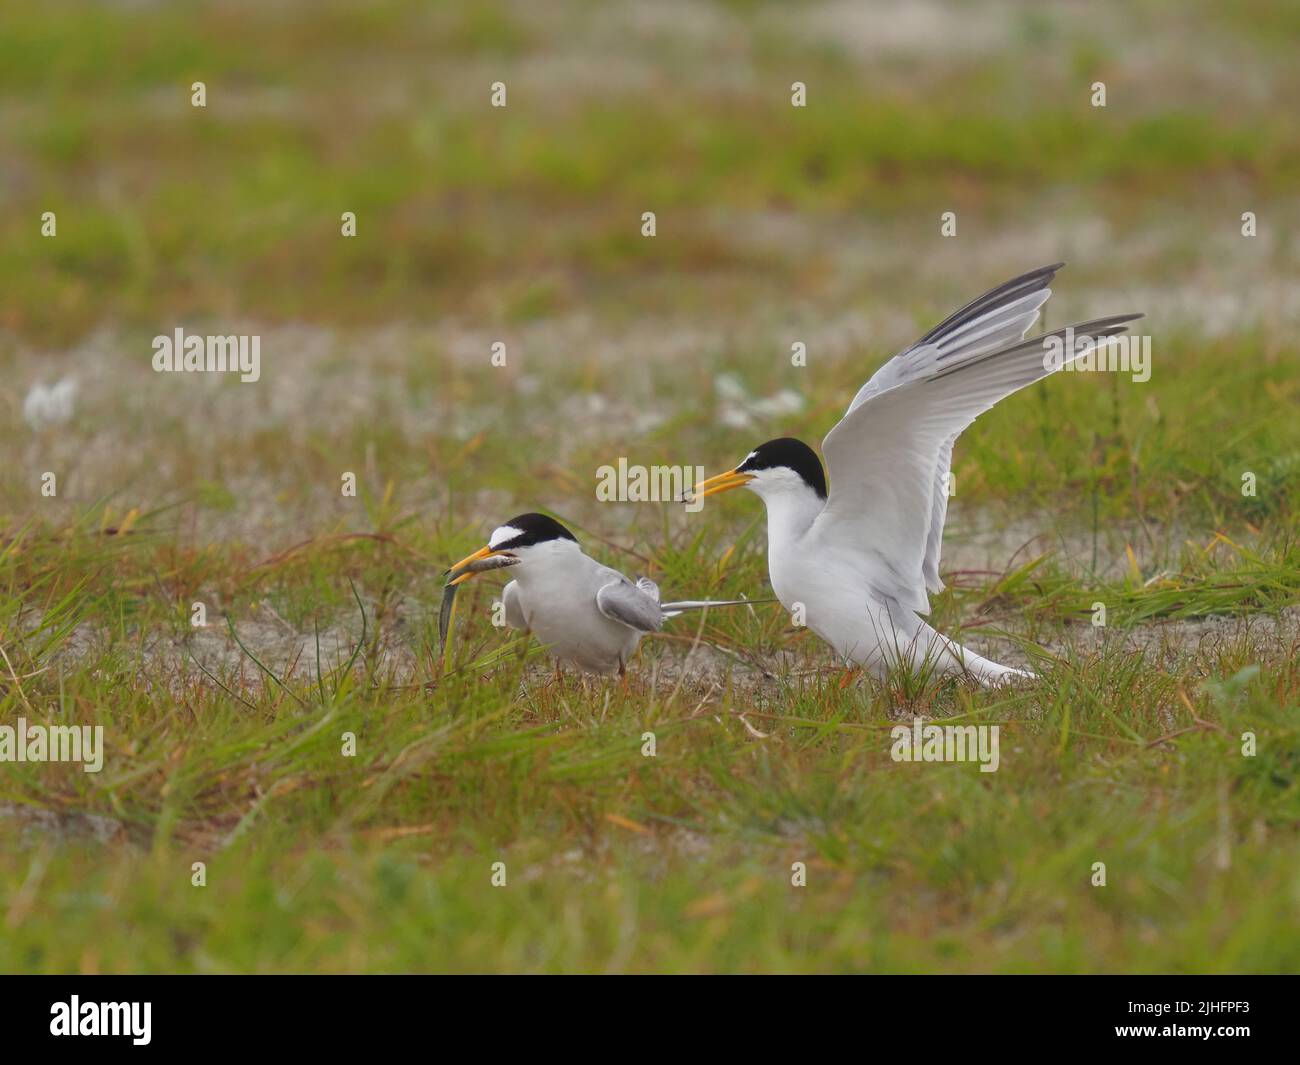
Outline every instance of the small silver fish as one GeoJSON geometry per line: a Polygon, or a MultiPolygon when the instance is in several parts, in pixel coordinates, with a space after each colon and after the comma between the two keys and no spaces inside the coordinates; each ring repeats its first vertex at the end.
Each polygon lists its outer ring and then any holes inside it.
{"type": "Polygon", "coordinates": [[[454,573],[448,572],[448,576],[453,578],[458,577],[468,572],[478,573],[513,566],[519,564],[520,559],[512,556],[496,555],[469,563],[454,573]]]}
{"type": "Polygon", "coordinates": [[[440,652],[445,654],[447,643],[449,638],[455,599],[459,586],[453,581],[468,573],[478,573],[517,565],[520,560],[513,557],[500,555],[474,561],[454,571],[448,570],[445,575],[449,582],[445,585],[439,618],[440,652]]]}

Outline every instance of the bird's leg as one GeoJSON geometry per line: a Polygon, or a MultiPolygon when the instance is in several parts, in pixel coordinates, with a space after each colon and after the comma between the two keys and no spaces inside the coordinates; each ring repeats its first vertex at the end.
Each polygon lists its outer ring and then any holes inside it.
{"type": "Polygon", "coordinates": [[[619,666],[619,675],[620,677],[622,690],[625,696],[628,692],[628,676],[626,670],[625,662],[620,661],[619,666]]]}

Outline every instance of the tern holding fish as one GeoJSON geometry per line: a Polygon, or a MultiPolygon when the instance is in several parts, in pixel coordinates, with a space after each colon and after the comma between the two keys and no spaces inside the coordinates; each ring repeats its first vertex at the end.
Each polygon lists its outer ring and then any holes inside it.
{"type": "Polygon", "coordinates": [[[512,518],[492,532],[487,544],[449,569],[440,627],[445,646],[456,588],[481,572],[504,567],[513,567],[515,579],[505,586],[502,596],[505,620],[510,627],[532,632],[559,662],[567,662],[589,673],[625,675],[626,664],[646,634],[660,631],[665,620],[685,612],[721,606],[747,605],[750,600],[660,602],[658,585],[643,576],[635,582],[584,553],[574,535],[557,520],[534,512],[512,518]]]}
{"type": "Polygon", "coordinates": [[[793,438],[773,439],[752,450],[739,465],[695,486],[704,497],[744,486],[761,497],[767,509],[769,577],[775,594],[787,609],[801,607],[804,623],[826,641],[846,664],[866,667],[879,676],[896,665],[969,675],[985,686],[1034,675],[983,658],[937,632],[921,618],[929,612],[928,594],[942,590],[938,564],[947,506],[953,446],[961,431],[1001,400],[1110,342],[1142,314],[1115,315],[1025,340],[1051,290],[1049,286],[1062,264],[1057,263],[1011,279],[965,306],[884,365],[857,393],[845,415],[822,441],[827,470],[811,447],[793,438]]]}

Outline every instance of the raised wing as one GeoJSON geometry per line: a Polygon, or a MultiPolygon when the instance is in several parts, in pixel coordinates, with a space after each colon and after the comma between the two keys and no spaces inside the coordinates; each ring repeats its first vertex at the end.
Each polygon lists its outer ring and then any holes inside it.
{"type": "Polygon", "coordinates": [[[596,593],[596,605],[601,614],[608,618],[641,632],[656,632],[661,630],[663,625],[663,615],[656,597],[652,597],[643,589],[621,577],[601,587],[596,593]]]}
{"type": "MultiPolygon", "coordinates": [[[[1022,340],[1038,318],[1041,307],[1051,295],[1050,285],[1063,262],[1035,269],[994,288],[951,315],[923,337],[881,367],[859,391],[845,413],[850,414],[874,396],[909,381],[935,362],[957,361],[1022,340]]],[[[923,563],[923,577],[927,591],[938,592],[943,588],[938,569],[946,511],[954,434],[940,450],[931,488],[931,516],[925,539],[926,547],[923,563]]]]}
{"type": "Polygon", "coordinates": [[[907,381],[934,358],[945,360],[993,350],[1023,338],[1036,321],[1041,307],[1051,295],[1050,283],[1065,263],[1056,263],[1029,272],[996,287],[955,312],[924,336],[883,365],[856,394],[845,415],[850,414],[873,396],[907,381]]]}
{"type": "Polygon", "coordinates": [[[926,560],[931,546],[931,526],[937,517],[941,536],[943,512],[935,507],[934,489],[937,469],[950,460],[952,442],[975,418],[1005,397],[1080,358],[1104,340],[1126,332],[1128,323],[1143,316],[1131,314],[1095,320],[992,350],[976,345],[971,351],[945,357],[930,345],[923,358],[920,351],[898,382],[858,403],[827,436],[822,444],[831,482],[829,502],[810,530],[822,543],[866,554],[871,558],[874,590],[919,613],[928,613],[926,560]],[[1074,338],[1074,350],[1064,350],[1069,336],[1074,338]]]}

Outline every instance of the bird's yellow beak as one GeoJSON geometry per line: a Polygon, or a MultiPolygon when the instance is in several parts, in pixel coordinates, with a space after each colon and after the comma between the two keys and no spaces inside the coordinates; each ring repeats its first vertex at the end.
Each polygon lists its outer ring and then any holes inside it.
{"type": "Polygon", "coordinates": [[[693,495],[702,498],[744,486],[755,479],[754,475],[737,471],[733,469],[702,481],[693,488],[693,495]]]}
{"type": "Polygon", "coordinates": [[[456,564],[447,571],[447,575],[453,575],[448,585],[457,585],[477,575],[476,571],[469,570],[456,576],[458,571],[472,563],[501,555],[503,552],[493,550],[489,546],[484,546],[456,564]]]}

